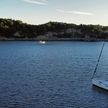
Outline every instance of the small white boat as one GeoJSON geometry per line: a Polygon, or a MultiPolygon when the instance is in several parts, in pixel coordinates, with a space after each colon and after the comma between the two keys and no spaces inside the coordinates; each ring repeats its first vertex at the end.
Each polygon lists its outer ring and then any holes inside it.
{"type": "Polygon", "coordinates": [[[47,42],[43,41],[39,41],[40,44],[45,44],[47,42]]]}
{"type": "Polygon", "coordinates": [[[103,89],[108,90],[108,80],[103,80],[95,78],[92,79],[92,84],[103,89]]]}

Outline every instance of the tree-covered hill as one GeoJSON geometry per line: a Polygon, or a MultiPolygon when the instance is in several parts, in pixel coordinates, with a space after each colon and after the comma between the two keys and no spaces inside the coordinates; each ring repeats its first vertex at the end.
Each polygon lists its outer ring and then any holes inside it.
{"type": "Polygon", "coordinates": [[[108,28],[107,26],[95,25],[82,25],[70,24],[59,22],[49,22],[45,24],[39,25],[34,25],[23,23],[22,21],[18,20],[6,19],[0,18],[0,40],[11,39],[28,39],[43,40],[41,39],[46,40],[67,39],[87,39],[85,40],[94,39],[108,39],[108,28]]]}

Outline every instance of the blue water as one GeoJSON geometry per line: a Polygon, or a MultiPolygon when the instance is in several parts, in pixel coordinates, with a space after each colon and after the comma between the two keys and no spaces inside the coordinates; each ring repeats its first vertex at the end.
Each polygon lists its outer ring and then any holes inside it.
{"type": "MultiPolygon", "coordinates": [[[[0,42],[0,108],[108,108],[108,91],[103,90],[92,86],[91,79],[101,48],[103,42],[47,42],[44,46],[36,42],[14,42],[0,42]]],[[[103,52],[99,65],[98,69],[95,75],[95,77],[104,79],[108,79],[108,43],[106,43],[103,52]]]]}

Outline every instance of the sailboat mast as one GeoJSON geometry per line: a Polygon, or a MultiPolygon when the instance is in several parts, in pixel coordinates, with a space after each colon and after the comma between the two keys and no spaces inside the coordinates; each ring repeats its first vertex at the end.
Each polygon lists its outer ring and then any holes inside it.
{"type": "Polygon", "coordinates": [[[92,80],[93,79],[98,67],[101,56],[105,45],[105,42],[103,42],[102,48],[99,55],[97,63],[95,67],[94,72],[92,76],[92,80]]]}

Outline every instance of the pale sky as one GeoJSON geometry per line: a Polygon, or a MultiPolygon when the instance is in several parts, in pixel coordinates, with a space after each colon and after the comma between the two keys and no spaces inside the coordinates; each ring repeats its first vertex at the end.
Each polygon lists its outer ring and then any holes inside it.
{"type": "Polygon", "coordinates": [[[45,23],[50,21],[54,21],[70,23],[81,24],[94,24],[107,25],[108,27],[108,0],[0,0],[0,18],[9,18],[22,20],[24,22],[31,24],[40,24],[45,23]]]}

